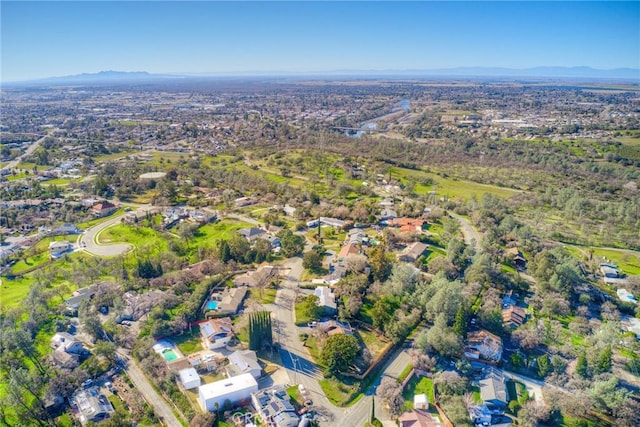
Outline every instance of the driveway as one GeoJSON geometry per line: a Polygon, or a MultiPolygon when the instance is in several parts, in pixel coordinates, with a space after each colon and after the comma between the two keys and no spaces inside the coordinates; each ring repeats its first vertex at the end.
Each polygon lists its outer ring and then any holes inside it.
{"type": "Polygon", "coordinates": [[[474,228],[469,220],[459,215],[452,212],[448,212],[449,216],[455,219],[460,223],[461,227],[461,231],[463,235],[465,243],[468,245],[474,245],[475,248],[481,241],[482,237],[478,231],[474,228]],[[473,243],[475,239],[475,244],[473,243]]]}
{"type": "MultiPolygon", "coordinates": [[[[125,356],[125,371],[128,375],[134,385],[136,390],[140,393],[149,405],[153,408],[154,412],[164,426],[173,427],[182,427],[182,425],[176,417],[168,403],[157,393],[142,371],[131,357],[125,356]]],[[[122,357],[122,353],[118,354],[122,357]]]]}

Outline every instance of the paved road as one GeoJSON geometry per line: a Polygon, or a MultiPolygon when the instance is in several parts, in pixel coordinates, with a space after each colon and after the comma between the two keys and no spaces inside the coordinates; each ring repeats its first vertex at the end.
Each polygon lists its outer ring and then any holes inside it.
{"type": "Polygon", "coordinates": [[[94,255],[103,256],[116,256],[128,252],[134,247],[127,243],[99,244],[98,245],[96,237],[107,228],[120,223],[126,214],[120,214],[122,215],[117,215],[85,231],[79,238],[79,247],[94,255]]]}
{"type": "Polygon", "coordinates": [[[461,227],[461,231],[464,237],[464,240],[467,245],[472,245],[477,246],[481,241],[481,236],[479,232],[471,225],[470,221],[463,217],[459,215],[452,212],[448,212],[449,216],[450,216],[460,222],[461,227]]]}
{"type": "Polygon", "coordinates": [[[157,393],[144,374],[134,361],[133,358],[127,357],[126,367],[125,370],[137,390],[152,407],[156,415],[160,420],[163,425],[170,427],[182,427],[182,425],[176,417],[168,403],[157,393]]]}
{"type": "Polygon", "coordinates": [[[13,169],[20,163],[22,159],[32,154],[48,136],[48,135],[39,139],[34,142],[26,149],[24,153],[2,167],[3,170],[8,170],[13,169]]]}
{"type": "Polygon", "coordinates": [[[293,304],[298,291],[298,281],[303,271],[301,258],[295,257],[286,261],[283,266],[290,269],[289,275],[278,290],[274,304],[269,307],[275,314],[274,326],[276,330],[275,338],[280,345],[280,354],[283,366],[288,374],[290,384],[302,384],[308,392],[318,414],[321,425],[338,426],[363,426],[369,419],[371,411],[372,399],[375,399],[376,415],[385,425],[395,425],[387,413],[381,409],[381,402],[375,397],[376,387],[380,383],[382,376],[386,375],[397,378],[410,361],[409,355],[403,350],[397,350],[387,363],[381,375],[373,385],[358,402],[348,408],[341,408],[332,404],[324,394],[318,381],[323,379],[323,374],[313,361],[307,349],[299,339],[300,329],[294,324],[294,313],[293,304]]]}

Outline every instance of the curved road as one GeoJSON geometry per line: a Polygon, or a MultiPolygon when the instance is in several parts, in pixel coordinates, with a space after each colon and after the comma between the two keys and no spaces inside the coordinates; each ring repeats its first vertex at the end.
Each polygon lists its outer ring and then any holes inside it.
{"type": "Polygon", "coordinates": [[[471,222],[462,216],[449,211],[448,214],[451,217],[455,219],[460,223],[461,227],[461,231],[463,235],[465,243],[469,245],[477,246],[481,241],[482,237],[478,231],[472,226],[471,222]],[[475,244],[473,243],[475,239],[475,244]]]}
{"type": "MultiPolygon", "coordinates": [[[[95,226],[88,229],[80,236],[78,240],[80,248],[94,255],[111,257],[123,254],[133,249],[133,245],[126,243],[98,244],[98,238],[100,233],[109,227],[119,224],[126,214],[120,214],[109,219],[95,226]]],[[[138,208],[138,211],[143,211],[151,209],[151,206],[146,205],[138,208]]]]}

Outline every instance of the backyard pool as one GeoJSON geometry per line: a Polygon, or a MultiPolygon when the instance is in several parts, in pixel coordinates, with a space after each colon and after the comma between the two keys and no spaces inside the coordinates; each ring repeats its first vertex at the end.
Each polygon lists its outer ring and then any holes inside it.
{"type": "Polygon", "coordinates": [[[162,352],[162,354],[166,361],[169,362],[176,360],[179,357],[173,349],[167,349],[162,352]]]}
{"type": "Polygon", "coordinates": [[[218,306],[218,302],[216,301],[209,301],[207,305],[208,310],[216,310],[218,306]]]}

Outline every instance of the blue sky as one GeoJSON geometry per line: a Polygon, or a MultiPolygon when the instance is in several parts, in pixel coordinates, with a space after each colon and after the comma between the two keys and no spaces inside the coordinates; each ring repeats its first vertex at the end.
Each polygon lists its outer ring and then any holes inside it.
{"type": "Polygon", "coordinates": [[[157,73],[274,72],[280,71],[387,70],[423,69],[474,66],[524,68],[539,66],[588,66],[607,69],[622,67],[640,68],[640,2],[274,2],[13,2],[1,1],[1,81],[12,81],[106,70],[145,71],[157,73]]]}

